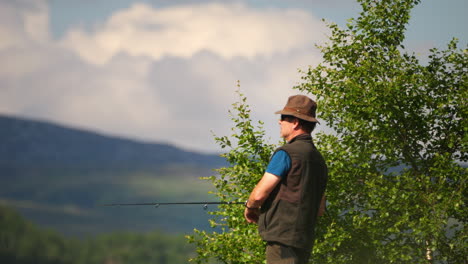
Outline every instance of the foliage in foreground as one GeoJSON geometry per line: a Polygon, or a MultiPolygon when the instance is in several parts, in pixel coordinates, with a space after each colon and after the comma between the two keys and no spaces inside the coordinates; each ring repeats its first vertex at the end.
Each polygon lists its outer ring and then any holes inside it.
{"type": "MultiPolygon", "coordinates": [[[[230,149],[230,151],[222,155],[232,165],[218,170],[219,176],[213,176],[205,178],[211,181],[217,190],[214,195],[224,202],[241,202],[246,201],[252,189],[262,176],[267,165],[271,154],[274,149],[274,145],[266,143],[262,121],[255,127],[250,116],[250,109],[245,96],[239,92],[239,102],[233,104],[233,110],[229,112],[234,125],[232,136],[214,137],[221,147],[230,149]]],[[[190,260],[199,263],[206,263],[213,260],[223,263],[264,263],[264,253],[265,245],[258,235],[257,226],[247,224],[243,216],[244,207],[240,205],[221,205],[218,210],[210,213],[214,216],[210,223],[212,227],[216,227],[219,231],[211,232],[196,230],[194,234],[188,237],[190,242],[197,245],[197,256],[190,260]]]]}
{"type": "Polygon", "coordinates": [[[321,235],[313,250],[313,263],[465,263],[468,250],[466,195],[467,168],[460,165],[468,161],[467,148],[468,110],[466,100],[468,96],[468,51],[458,49],[456,40],[451,41],[446,50],[431,49],[427,65],[423,65],[414,54],[405,53],[403,44],[405,27],[409,19],[409,12],[420,0],[379,1],[359,0],[364,10],[357,19],[351,20],[346,29],[341,29],[335,24],[330,25],[332,33],[328,43],[320,48],[324,58],[323,63],[305,73],[299,89],[316,95],[322,119],[335,131],[334,135],[319,134],[319,146],[327,160],[331,175],[327,191],[330,217],[327,224],[319,227],[321,235]]]}
{"type": "Polygon", "coordinates": [[[193,247],[187,245],[185,239],[181,236],[168,235],[157,232],[151,232],[146,234],[128,233],[116,233],[106,234],[84,240],[65,238],[55,232],[41,229],[24,219],[13,210],[6,207],[0,206],[0,263],[19,264],[112,264],[142,264],[146,263],[175,264],[186,263],[188,258],[193,254],[193,247]]]}

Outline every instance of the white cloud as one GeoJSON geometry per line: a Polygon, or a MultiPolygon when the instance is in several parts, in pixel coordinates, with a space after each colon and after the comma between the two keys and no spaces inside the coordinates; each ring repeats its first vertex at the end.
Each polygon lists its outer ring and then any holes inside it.
{"type": "Polygon", "coordinates": [[[42,43],[48,40],[49,35],[48,14],[48,10],[45,2],[40,0],[36,1],[26,0],[18,0],[16,1],[5,1],[0,3],[0,51],[8,48],[21,46],[28,42],[35,42],[42,43]]]}
{"type": "Polygon", "coordinates": [[[46,4],[33,7],[26,5],[0,5],[0,36],[8,41],[0,49],[0,113],[44,119],[114,135],[121,135],[144,140],[170,142],[186,148],[208,151],[217,149],[211,136],[210,129],[221,135],[229,134],[230,123],[227,111],[236,99],[235,93],[237,80],[241,80],[241,88],[248,97],[255,118],[265,120],[273,138],[277,137],[277,123],[273,112],[282,107],[288,96],[297,92],[290,89],[300,80],[296,69],[319,61],[318,55],[313,52],[313,44],[323,38],[323,26],[312,16],[297,10],[265,9],[253,9],[243,5],[231,5],[211,4],[170,7],[157,9],[144,5],[135,5],[128,9],[119,11],[89,32],[78,27],[69,29],[62,40],[55,40],[50,37],[48,25],[48,12],[46,4]]]}
{"type": "Polygon", "coordinates": [[[270,56],[277,53],[304,47],[322,39],[324,31],[323,24],[305,12],[294,9],[289,10],[275,9],[253,9],[241,4],[229,4],[207,3],[199,5],[186,5],[156,9],[144,4],[136,4],[129,8],[116,13],[103,24],[95,27],[94,32],[87,32],[81,28],[70,30],[63,41],[64,45],[71,48],[87,61],[97,64],[104,64],[113,56],[121,52],[134,56],[148,56],[156,60],[160,59],[164,56],[174,56],[188,58],[201,51],[207,50],[227,59],[239,56],[253,59],[257,56],[270,56]]]}

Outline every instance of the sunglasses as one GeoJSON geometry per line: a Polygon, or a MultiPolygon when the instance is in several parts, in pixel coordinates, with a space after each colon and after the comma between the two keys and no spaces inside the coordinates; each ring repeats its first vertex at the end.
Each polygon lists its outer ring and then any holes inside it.
{"type": "Polygon", "coordinates": [[[285,120],[289,122],[295,118],[294,116],[288,115],[281,115],[280,119],[281,121],[285,121],[285,120]]]}

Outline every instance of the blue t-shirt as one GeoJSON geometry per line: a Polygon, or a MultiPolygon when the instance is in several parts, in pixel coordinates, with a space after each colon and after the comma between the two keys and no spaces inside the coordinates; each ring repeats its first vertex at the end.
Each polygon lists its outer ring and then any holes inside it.
{"type": "Polygon", "coordinates": [[[274,154],[269,163],[267,167],[266,172],[273,174],[282,178],[286,176],[291,167],[291,160],[289,156],[286,151],[282,150],[279,150],[274,154]]]}

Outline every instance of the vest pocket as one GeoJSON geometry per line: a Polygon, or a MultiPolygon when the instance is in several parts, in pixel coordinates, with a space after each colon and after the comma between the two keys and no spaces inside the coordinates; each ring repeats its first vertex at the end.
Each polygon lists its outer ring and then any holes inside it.
{"type": "Polygon", "coordinates": [[[277,224],[278,214],[278,210],[280,206],[281,200],[277,200],[272,203],[270,208],[269,208],[265,214],[264,226],[265,230],[270,230],[276,226],[277,224]]]}

